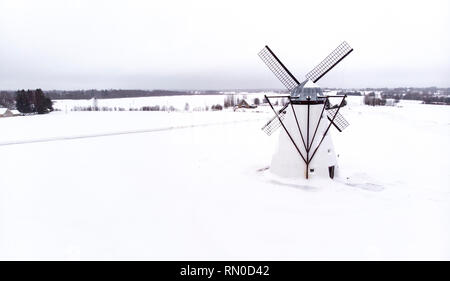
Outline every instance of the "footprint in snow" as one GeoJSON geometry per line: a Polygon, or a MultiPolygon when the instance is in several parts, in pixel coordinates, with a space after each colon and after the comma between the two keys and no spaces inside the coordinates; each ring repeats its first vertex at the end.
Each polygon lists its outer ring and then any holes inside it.
{"type": "Polygon", "coordinates": [[[371,183],[345,183],[345,184],[350,186],[359,188],[365,190],[377,192],[383,191],[384,189],[384,187],[380,185],[371,183]]]}

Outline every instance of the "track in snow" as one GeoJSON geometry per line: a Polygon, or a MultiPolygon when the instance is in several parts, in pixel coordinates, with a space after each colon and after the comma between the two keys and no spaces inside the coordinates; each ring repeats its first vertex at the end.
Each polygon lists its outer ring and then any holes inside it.
{"type": "Polygon", "coordinates": [[[249,119],[245,120],[234,121],[213,123],[202,124],[186,125],[178,126],[174,126],[158,128],[146,129],[134,130],[122,131],[108,132],[96,134],[91,134],[68,136],[51,137],[45,138],[33,139],[23,140],[4,142],[0,142],[0,146],[37,143],[43,142],[47,142],[68,140],[72,140],[90,138],[102,137],[122,135],[132,134],[147,133],[153,132],[166,131],[178,129],[182,129],[198,127],[205,127],[219,125],[226,125],[228,124],[239,123],[256,121],[260,121],[263,119],[249,119]]]}

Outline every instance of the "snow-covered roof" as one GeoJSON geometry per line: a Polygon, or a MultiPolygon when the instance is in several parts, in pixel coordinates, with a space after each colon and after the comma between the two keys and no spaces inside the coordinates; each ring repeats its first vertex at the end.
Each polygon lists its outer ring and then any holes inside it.
{"type": "Polygon", "coordinates": [[[314,100],[316,100],[318,95],[322,96],[322,91],[320,87],[310,80],[309,79],[304,82],[303,82],[299,85],[291,92],[291,96],[298,99],[302,99],[304,100],[308,97],[309,97],[314,100]]]}
{"type": "Polygon", "coordinates": [[[20,114],[20,111],[16,110],[10,110],[12,113],[16,115],[16,114],[20,114]]]}
{"type": "Polygon", "coordinates": [[[9,109],[7,108],[0,108],[0,113],[1,115],[6,113],[9,109]]]}

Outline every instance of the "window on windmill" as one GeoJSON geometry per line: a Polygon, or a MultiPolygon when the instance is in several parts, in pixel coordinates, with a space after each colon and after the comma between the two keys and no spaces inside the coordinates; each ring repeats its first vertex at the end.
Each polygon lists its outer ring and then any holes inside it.
{"type": "Polygon", "coordinates": [[[310,173],[314,173],[314,168],[311,168],[310,171],[310,173]]]}
{"type": "Polygon", "coordinates": [[[328,149],[328,154],[331,154],[331,149],[328,149]]]}

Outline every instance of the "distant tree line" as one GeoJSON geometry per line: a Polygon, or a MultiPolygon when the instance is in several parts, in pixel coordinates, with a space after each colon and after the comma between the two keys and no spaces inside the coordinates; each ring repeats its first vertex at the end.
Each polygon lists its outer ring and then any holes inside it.
{"type": "Polygon", "coordinates": [[[47,94],[51,99],[55,99],[59,100],[66,99],[90,99],[95,98],[99,99],[120,98],[144,97],[165,96],[190,95],[198,94],[199,95],[205,95],[222,94],[218,91],[212,91],[208,90],[202,91],[183,91],[161,90],[132,90],[112,89],[109,90],[83,90],[61,91],[54,90],[52,91],[48,91],[47,94]]]}
{"type": "Polygon", "coordinates": [[[431,96],[429,97],[425,97],[423,100],[424,103],[427,104],[435,104],[450,105],[450,96],[445,96],[447,97],[442,96],[438,97],[439,96],[431,96]]]}
{"type": "Polygon", "coordinates": [[[229,94],[225,96],[224,103],[223,107],[226,108],[234,107],[238,105],[242,100],[246,98],[245,94],[242,98],[240,96],[242,95],[229,94]]]}
{"type": "Polygon", "coordinates": [[[355,96],[360,96],[362,95],[360,91],[340,91],[336,93],[339,95],[355,96]]]}
{"type": "Polygon", "coordinates": [[[235,102],[235,100],[234,95],[230,94],[231,95],[226,95],[224,101],[224,107],[226,108],[233,107],[239,102],[235,102]]]}
{"type": "Polygon", "coordinates": [[[400,100],[420,100],[425,103],[432,104],[450,104],[450,88],[445,88],[428,87],[424,88],[404,88],[386,89],[381,92],[381,96],[384,100],[390,98],[395,100],[396,102],[400,100]]]}
{"type": "Polygon", "coordinates": [[[11,91],[0,91],[0,107],[3,107],[11,109],[15,108],[15,101],[16,93],[11,91]]]}
{"type": "Polygon", "coordinates": [[[42,114],[47,113],[53,110],[52,102],[51,99],[47,97],[41,89],[34,90],[21,90],[16,92],[15,103],[16,109],[22,113],[35,113],[42,114]]]}

